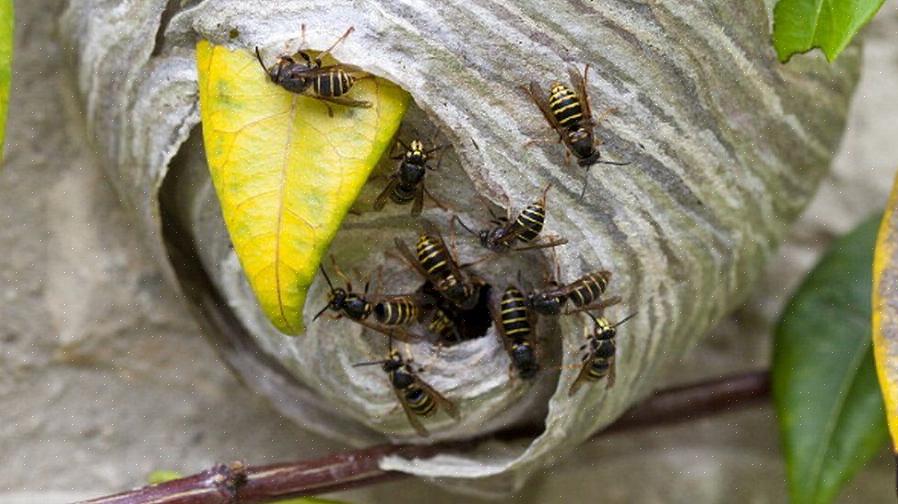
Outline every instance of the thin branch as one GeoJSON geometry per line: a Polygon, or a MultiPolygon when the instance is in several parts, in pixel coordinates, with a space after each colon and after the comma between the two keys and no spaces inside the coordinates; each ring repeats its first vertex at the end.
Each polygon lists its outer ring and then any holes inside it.
{"type": "MultiPolygon", "coordinates": [[[[315,495],[393,480],[411,476],[405,473],[380,470],[380,460],[390,455],[408,458],[427,458],[446,451],[462,451],[474,448],[483,439],[464,442],[453,442],[427,446],[411,445],[381,445],[364,449],[344,452],[313,460],[248,468],[239,462],[219,465],[196,475],[89,501],[90,504],[158,504],[260,504],[286,498],[315,495]]],[[[769,375],[765,370],[720,378],[716,380],[662,390],[631,410],[596,437],[629,430],[671,424],[746,407],[768,397],[770,388],[769,375]]],[[[538,436],[539,431],[519,429],[501,434],[502,439],[538,436]]]]}

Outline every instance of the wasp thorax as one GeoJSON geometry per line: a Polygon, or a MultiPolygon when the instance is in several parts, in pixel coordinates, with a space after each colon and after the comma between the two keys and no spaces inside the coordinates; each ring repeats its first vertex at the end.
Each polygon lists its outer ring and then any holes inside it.
{"type": "Polygon", "coordinates": [[[565,303],[566,299],[562,297],[553,295],[543,292],[536,292],[528,295],[527,302],[531,309],[539,314],[548,315],[558,315],[560,314],[565,303]]]}

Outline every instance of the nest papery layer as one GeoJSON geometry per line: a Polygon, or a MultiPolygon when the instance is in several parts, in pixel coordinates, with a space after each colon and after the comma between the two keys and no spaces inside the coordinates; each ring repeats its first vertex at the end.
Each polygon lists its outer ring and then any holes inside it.
{"type": "MultiPolygon", "coordinates": [[[[274,52],[297,45],[300,22],[306,24],[309,47],[325,48],[349,25],[357,29],[334,55],[403,86],[451,142],[468,182],[450,187],[451,201],[470,201],[474,190],[498,205],[520,208],[551,181],[549,229],[572,242],[558,252],[564,281],[605,266],[616,273],[611,289],[624,297],[624,306],[609,313],[612,318],[640,312],[618,335],[617,385],[607,392],[600,386],[566,397],[578,359],[574,349],[582,343],[582,320],[566,316],[558,325],[561,372],[545,418],[546,433],[531,442],[482,449],[423,462],[389,461],[389,468],[436,476],[474,477],[501,476],[490,483],[514,486],[542,462],[575,446],[653,388],[658,369],[672,362],[743,296],[767,256],[814,191],[837,144],[858,69],[857,49],[848,49],[833,66],[816,57],[798,57],[785,67],[777,63],[770,44],[768,9],[763,2],[661,2],[623,5],[614,1],[442,2],[254,2],[209,0],[175,15],[161,37],[156,37],[166,2],[126,2],[111,10],[97,4],[73,3],[62,24],[74,48],[88,123],[126,204],[135,208],[160,262],[168,268],[157,194],[170,161],[198,121],[193,47],[198,37],[247,49],[257,45],[274,52]],[[538,112],[517,87],[533,79],[543,85],[566,76],[565,65],[591,63],[590,88],[596,113],[612,106],[617,109],[599,129],[606,158],[633,161],[628,167],[593,167],[585,201],[578,202],[582,170],[565,164],[560,145],[523,146],[532,137],[552,138],[538,112]]],[[[372,420],[388,411],[386,382],[353,384],[360,379],[344,366],[383,352],[383,340],[356,337],[354,327],[343,321],[314,325],[321,350],[333,351],[340,367],[316,372],[291,353],[283,338],[260,327],[252,329],[254,340],[306,384],[302,408],[289,405],[265,380],[254,379],[246,357],[227,357],[250,382],[270,395],[285,410],[320,430],[358,444],[379,438],[378,432],[401,433],[401,412],[391,412],[381,424],[372,420]],[[340,391],[379,390],[364,407],[340,391]]],[[[198,245],[206,264],[218,268],[220,289],[248,327],[259,317],[228,256],[226,238],[211,232],[198,245]]],[[[501,410],[517,396],[539,397],[515,387],[485,387],[484,395],[494,401],[465,398],[460,405],[472,417],[501,410]]],[[[469,436],[479,429],[472,423],[436,425],[447,436],[469,436]]],[[[398,218],[386,227],[412,241],[415,231],[398,218]]],[[[504,359],[483,358],[485,372],[507,371],[504,359]]],[[[535,408],[511,409],[512,422],[527,422],[535,408]]],[[[307,315],[322,301],[320,283],[312,289],[307,315]]],[[[483,356],[500,356],[491,337],[484,340],[483,356]]],[[[483,216],[469,204],[462,215],[470,221],[483,216]]],[[[444,381],[454,398],[467,393],[444,381]]],[[[432,378],[440,382],[442,371],[435,365],[432,378]]],[[[488,429],[506,423],[500,414],[488,429]]],[[[373,369],[362,376],[383,380],[373,369]]],[[[194,213],[183,213],[187,229],[194,213]]]]}

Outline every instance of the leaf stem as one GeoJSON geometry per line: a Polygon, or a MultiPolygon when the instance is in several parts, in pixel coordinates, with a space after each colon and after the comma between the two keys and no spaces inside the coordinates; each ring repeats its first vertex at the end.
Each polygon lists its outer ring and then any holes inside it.
{"type": "MultiPolygon", "coordinates": [[[[395,480],[410,476],[409,474],[380,469],[380,460],[389,455],[410,458],[426,458],[445,451],[462,451],[471,449],[484,439],[445,443],[427,446],[415,445],[383,445],[338,453],[318,459],[248,468],[241,461],[218,465],[195,475],[85,502],[92,504],[132,504],[158,502],[169,504],[260,504],[291,497],[310,496],[395,480]]],[[[608,428],[596,434],[593,438],[630,430],[677,423],[744,408],[769,396],[770,384],[768,371],[755,371],[662,390],[631,410],[608,428]]],[[[516,429],[494,436],[502,439],[528,437],[540,434],[537,429],[516,429]]]]}

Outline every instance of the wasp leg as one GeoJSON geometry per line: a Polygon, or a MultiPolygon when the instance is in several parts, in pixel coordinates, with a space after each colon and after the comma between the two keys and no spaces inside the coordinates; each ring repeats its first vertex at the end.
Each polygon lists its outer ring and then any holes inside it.
{"type": "Polygon", "coordinates": [[[533,145],[540,144],[554,144],[562,141],[560,135],[558,141],[553,139],[545,138],[537,139],[539,138],[531,138],[523,143],[523,147],[527,148],[533,145]]]}
{"type": "Polygon", "coordinates": [[[613,306],[622,302],[622,298],[619,296],[613,296],[599,302],[588,305],[566,310],[563,314],[567,315],[586,311],[597,310],[600,316],[603,314],[605,309],[611,306],[613,306]]]}
{"type": "Polygon", "coordinates": [[[318,54],[315,59],[316,63],[319,67],[322,65],[322,59],[330,54],[333,49],[342,42],[355,30],[352,26],[347,29],[345,33],[341,36],[328,48],[324,51],[318,54]]]}
{"type": "Polygon", "coordinates": [[[422,182],[422,186],[424,194],[430,198],[436,206],[445,211],[446,211],[450,210],[445,206],[436,198],[433,195],[426,187],[422,182]]]}
{"type": "Polygon", "coordinates": [[[611,115],[616,114],[619,110],[615,107],[611,107],[602,112],[596,119],[591,118],[589,119],[592,124],[597,126],[598,125],[605,120],[611,115]]]}
{"type": "Polygon", "coordinates": [[[372,107],[370,101],[356,100],[347,98],[339,97],[329,97],[314,95],[309,95],[315,98],[324,101],[349,107],[368,108],[372,107]]]}
{"type": "Polygon", "coordinates": [[[512,250],[517,251],[522,251],[547,248],[552,248],[563,245],[567,244],[568,240],[565,238],[552,238],[548,242],[530,245],[522,247],[517,247],[512,250]]]}

